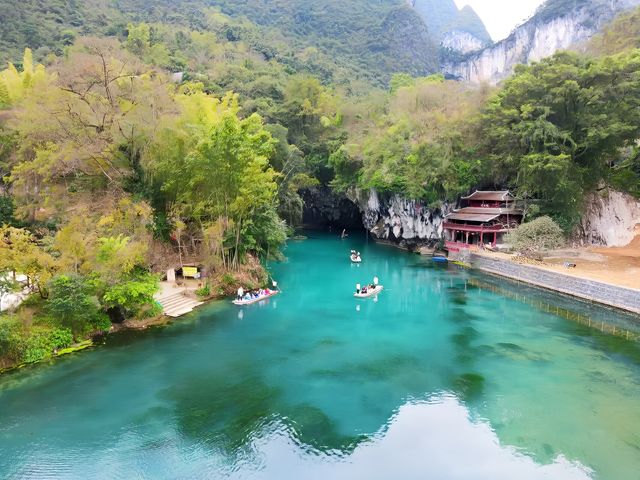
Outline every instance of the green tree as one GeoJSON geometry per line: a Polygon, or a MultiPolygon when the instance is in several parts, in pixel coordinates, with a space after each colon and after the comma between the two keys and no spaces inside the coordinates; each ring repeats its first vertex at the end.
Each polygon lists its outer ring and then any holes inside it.
{"type": "Polygon", "coordinates": [[[159,282],[158,277],[141,268],[138,268],[128,274],[123,276],[118,282],[107,287],[102,297],[102,303],[107,309],[112,308],[117,308],[122,310],[126,318],[137,315],[142,311],[144,307],[155,305],[154,294],[159,290],[159,282]]]}
{"type": "Polygon", "coordinates": [[[519,195],[541,199],[542,213],[551,214],[568,231],[574,226],[581,211],[584,193],[598,187],[601,182],[607,182],[619,162],[621,149],[632,147],[640,135],[640,83],[637,78],[637,72],[640,67],[640,51],[634,51],[618,55],[595,59],[568,52],[560,53],[531,66],[520,66],[489,104],[483,120],[486,149],[497,156],[493,169],[495,176],[504,176],[517,181],[519,195]]]}
{"type": "Polygon", "coordinates": [[[141,23],[137,25],[129,23],[127,27],[128,33],[126,43],[127,49],[138,56],[142,56],[147,52],[150,47],[151,34],[151,30],[149,25],[145,23],[141,23]]]}
{"type": "Polygon", "coordinates": [[[76,338],[80,338],[91,331],[105,328],[104,316],[100,311],[100,306],[92,284],[88,279],[77,276],[58,275],[51,280],[49,284],[50,295],[46,303],[46,309],[61,325],[70,329],[76,338]]]}

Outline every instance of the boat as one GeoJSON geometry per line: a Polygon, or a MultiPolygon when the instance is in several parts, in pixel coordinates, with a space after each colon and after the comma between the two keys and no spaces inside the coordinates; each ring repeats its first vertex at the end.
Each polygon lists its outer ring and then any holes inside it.
{"type": "Polygon", "coordinates": [[[355,263],[359,263],[362,261],[361,257],[355,254],[351,254],[350,256],[351,262],[355,263]]]}
{"type": "Polygon", "coordinates": [[[366,293],[354,293],[354,297],[359,298],[365,298],[373,296],[379,293],[383,290],[383,285],[379,285],[372,289],[368,289],[366,293]]]}
{"type": "Polygon", "coordinates": [[[433,261],[437,263],[446,263],[448,262],[448,258],[443,254],[439,253],[437,253],[433,255],[433,261]]]}
{"type": "Polygon", "coordinates": [[[279,293],[279,291],[272,291],[272,292],[266,295],[259,296],[258,298],[252,298],[248,300],[239,300],[237,299],[232,302],[235,306],[236,305],[240,306],[253,304],[269,298],[279,293]]]}

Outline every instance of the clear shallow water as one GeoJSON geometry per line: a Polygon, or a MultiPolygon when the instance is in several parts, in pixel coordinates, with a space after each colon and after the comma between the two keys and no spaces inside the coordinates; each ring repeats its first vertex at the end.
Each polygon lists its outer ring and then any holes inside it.
{"type": "MultiPolygon", "coordinates": [[[[314,233],[308,241],[289,243],[286,262],[271,266],[284,292],[262,304],[240,309],[225,302],[209,306],[165,329],[114,336],[104,347],[0,377],[0,478],[190,479],[194,478],[323,479],[424,479],[640,479],[640,347],[537,310],[525,304],[467,285],[469,273],[455,267],[441,268],[424,259],[355,238],[345,240],[314,233]],[[356,300],[351,295],[354,284],[368,281],[377,274],[385,289],[378,299],[356,300]],[[360,266],[349,264],[348,253],[352,247],[361,250],[364,260],[360,266]]],[[[566,299],[553,297],[563,306],[566,299]]]]}

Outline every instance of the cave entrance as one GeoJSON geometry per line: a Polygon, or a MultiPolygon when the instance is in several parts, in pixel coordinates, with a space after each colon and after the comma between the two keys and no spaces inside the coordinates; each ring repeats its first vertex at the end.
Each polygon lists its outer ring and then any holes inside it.
{"type": "Polygon", "coordinates": [[[332,231],[341,231],[345,229],[348,231],[360,231],[364,232],[366,230],[363,224],[362,214],[358,206],[344,195],[337,194],[327,187],[314,187],[316,188],[306,189],[300,192],[304,202],[303,215],[303,227],[305,228],[332,231]]]}

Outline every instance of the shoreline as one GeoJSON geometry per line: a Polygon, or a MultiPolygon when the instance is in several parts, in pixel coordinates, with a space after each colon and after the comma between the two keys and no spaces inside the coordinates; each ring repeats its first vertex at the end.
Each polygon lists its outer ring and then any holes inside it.
{"type": "Polygon", "coordinates": [[[554,292],[631,313],[640,316],[640,290],[590,279],[575,275],[571,275],[534,265],[520,264],[506,259],[471,251],[468,266],[473,269],[504,278],[545,289],[554,292]]]}
{"type": "MultiPolygon", "coordinates": [[[[552,264],[542,266],[518,263],[511,261],[509,257],[501,257],[492,253],[469,250],[469,256],[453,255],[449,257],[450,262],[481,272],[529,285],[559,294],[596,304],[606,308],[613,308],[620,311],[640,316],[640,288],[635,288],[622,284],[609,282],[579,274],[557,271],[552,264]]],[[[372,239],[379,244],[394,247],[401,250],[423,255],[419,250],[412,251],[392,241],[376,239],[372,234],[372,239]]]]}
{"type": "Polygon", "coordinates": [[[0,375],[12,372],[27,367],[55,360],[60,357],[96,347],[101,345],[100,339],[110,335],[116,335],[120,333],[146,330],[152,328],[158,328],[168,326],[172,324],[177,320],[194,311],[200,307],[222,300],[227,297],[221,296],[213,296],[206,299],[196,308],[177,317],[172,317],[168,315],[164,314],[152,318],[139,320],[126,320],[119,324],[113,324],[111,329],[107,332],[82,341],[60,350],[48,357],[37,361],[17,364],[16,365],[0,368],[0,375]]]}

